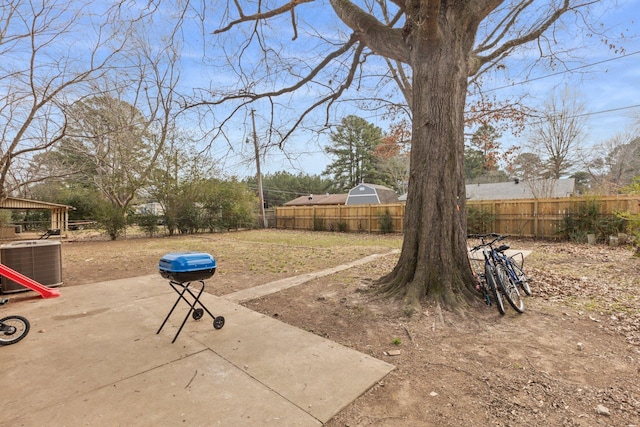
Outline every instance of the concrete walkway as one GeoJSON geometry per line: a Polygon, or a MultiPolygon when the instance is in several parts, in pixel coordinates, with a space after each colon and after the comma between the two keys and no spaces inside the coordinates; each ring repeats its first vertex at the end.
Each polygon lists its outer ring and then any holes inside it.
{"type": "Polygon", "coordinates": [[[399,250],[395,249],[385,254],[375,254],[344,264],[335,267],[283,279],[272,282],[262,285],[246,289],[230,294],[223,296],[224,299],[234,302],[242,302],[254,299],[292,287],[296,286],[314,279],[327,276],[356,266],[368,263],[389,255],[399,253],[399,250]]]}
{"type": "MultiPolygon", "coordinates": [[[[181,301],[161,333],[155,334],[178,296],[160,275],[147,276],[60,289],[63,296],[54,299],[24,298],[25,293],[0,310],[2,317],[12,314],[26,316],[31,323],[31,332],[22,342],[0,348],[1,365],[0,384],[4,402],[0,417],[0,425],[46,426],[176,426],[320,426],[395,368],[389,364],[245,308],[233,302],[252,298],[247,290],[222,298],[204,293],[200,301],[216,316],[225,316],[226,325],[216,331],[208,313],[198,322],[189,318],[175,343],[170,343],[189,308],[181,301]]],[[[328,270],[256,288],[258,296],[332,273],[328,270]]],[[[351,267],[354,263],[336,268],[333,272],[351,267]]],[[[367,257],[362,263],[372,261],[376,257],[367,257]]]]}

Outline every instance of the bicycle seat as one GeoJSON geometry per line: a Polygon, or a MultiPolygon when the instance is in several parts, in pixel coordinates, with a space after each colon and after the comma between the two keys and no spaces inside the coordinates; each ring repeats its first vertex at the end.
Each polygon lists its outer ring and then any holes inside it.
{"type": "Polygon", "coordinates": [[[495,249],[499,252],[504,252],[506,250],[510,248],[510,246],[505,244],[504,244],[495,249]]]}

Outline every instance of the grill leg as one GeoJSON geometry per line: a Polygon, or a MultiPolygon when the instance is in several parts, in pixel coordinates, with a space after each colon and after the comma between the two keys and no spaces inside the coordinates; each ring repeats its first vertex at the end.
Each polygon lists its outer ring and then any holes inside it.
{"type": "MultiPolygon", "coordinates": [[[[191,309],[195,309],[197,304],[205,311],[215,320],[215,316],[208,310],[206,306],[199,301],[199,299],[204,290],[205,286],[205,282],[204,281],[200,281],[200,282],[202,286],[199,291],[197,295],[194,294],[191,290],[192,289],[187,289],[187,291],[194,299],[194,303],[189,305],[193,308],[191,309]]],[[[186,302],[186,298],[184,298],[185,300],[186,302]]]]}
{"type": "MultiPolygon", "coordinates": [[[[156,334],[159,334],[160,332],[175,309],[180,300],[183,299],[188,302],[184,296],[185,291],[188,289],[189,282],[185,285],[181,283],[170,281],[169,283],[176,293],[178,293],[178,297],[176,301],[166,317],[162,323],[156,334]],[[179,286],[183,288],[180,292],[176,286],[179,286]]],[[[175,337],[174,340],[175,342],[175,337]]]]}
{"type": "Polygon", "coordinates": [[[181,299],[185,301],[190,306],[189,310],[172,341],[173,344],[179,335],[189,317],[195,309],[196,305],[200,305],[211,317],[215,319],[215,316],[198,300],[204,291],[205,283],[201,280],[201,287],[197,294],[194,294],[189,287],[191,282],[185,283],[187,284],[170,281],[170,285],[178,295],[176,301],[156,333],[159,334],[181,299]],[[184,295],[187,291],[193,299],[191,303],[184,295]],[[177,288],[182,287],[181,291],[177,288]]]}
{"type": "Polygon", "coordinates": [[[186,316],[180,326],[177,332],[172,341],[173,344],[176,340],[181,331],[185,324],[188,318],[193,310],[193,308],[190,308],[186,316]]]}

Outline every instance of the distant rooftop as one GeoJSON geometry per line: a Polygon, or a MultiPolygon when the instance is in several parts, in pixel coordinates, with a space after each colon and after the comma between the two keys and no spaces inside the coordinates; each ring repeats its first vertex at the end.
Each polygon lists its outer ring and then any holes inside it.
{"type": "Polygon", "coordinates": [[[467,200],[489,200],[512,199],[551,198],[571,197],[575,192],[575,181],[572,177],[568,179],[524,181],[512,181],[499,183],[479,184],[466,184],[466,194],[467,200]]]}
{"type": "MultiPolygon", "coordinates": [[[[466,184],[466,196],[467,200],[500,200],[523,199],[548,198],[559,198],[571,196],[575,194],[575,179],[571,178],[566,179],[550,180],[520,181],[516,180],[506,182],[482,184],[466,184]]],[[[405,192],[398,200],[406,201],[407,195],[405,192]]]]}
{"type": "Polygon", "coordinates": [[[321,194],[319,195],[311,194],[307,196],[301,196],[288,202],[284,203],[284,206],[300,206],[323,205],[343,205],[366,204],[375,204],[394,203],[398,202],[398,197],[394,190],[384,186],[375,184],[361,183],[349,191],[349,194],[321,194]]]}
{"type": "Polygon", "coordinates": [[[294,206],[327,205],[345,205],[347,198],[347,194],[331,194],[315,195],[311,194],[306,196],[301,196],[288,202],[284,203],[284,206],[294,206]]]}

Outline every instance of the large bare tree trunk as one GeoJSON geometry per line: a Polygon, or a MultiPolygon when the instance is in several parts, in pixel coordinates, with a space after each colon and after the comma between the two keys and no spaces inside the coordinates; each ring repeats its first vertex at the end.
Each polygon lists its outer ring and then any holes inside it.
{"type": "MultiPolygon", "coordinates": [[[[405,220],[405,234],[400,259],[392,273],[382,279],[385,291],[405,298],[409,315],[417,310],[421,299],[425,296],[449,309],[456,310],[462,308],[473,295],[475,282],[468,259],[466,241],[466,199],[463,167],[464,133],[463,115],[468,76],[467,59],[472,45],[468,41],[451,34],[415,46],[412,56],[413,84],[413,119],[410,175],[405,220]]],[[[456,29],[444,27],[441,21],[440,29],[452,32],[456,29]]]]}

